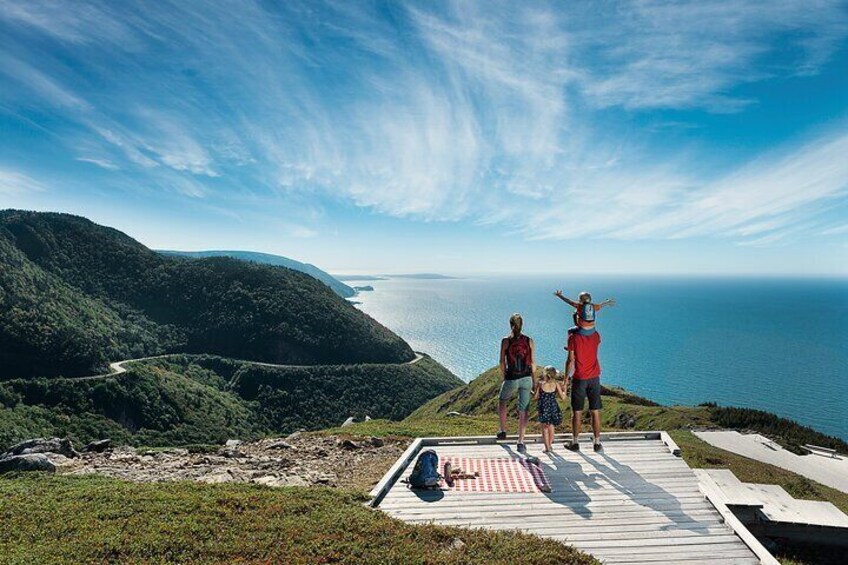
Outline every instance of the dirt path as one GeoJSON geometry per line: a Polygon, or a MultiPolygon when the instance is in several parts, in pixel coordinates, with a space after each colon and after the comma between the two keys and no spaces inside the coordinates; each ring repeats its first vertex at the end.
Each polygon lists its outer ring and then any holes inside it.
{"type": "MultiPolygon", "coordinates": [[[[78,377],[66,377],[70,380],[76,380],[81,381],[103,379],[120,375],[126,373],[127,369],[124,365],[130,363],[186,355],[190,354],[177,353],[131,359],[109,363],[110,373],[78,377]]],[[[345,364],[331,365],[301,365],[277,364],[238,359],[231,360],[241,363],[273,368],[305,368],[315,366],[345,366],[345,364]]],[[[409,362],[401,363],[395,365],[411,365],[416,363],[423,359],[423,355],[419,352],[415,352],[415,358],[409,362]]]]}

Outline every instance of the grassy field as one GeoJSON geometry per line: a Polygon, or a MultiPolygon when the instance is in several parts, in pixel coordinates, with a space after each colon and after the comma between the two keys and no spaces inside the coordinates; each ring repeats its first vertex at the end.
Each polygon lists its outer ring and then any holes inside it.
{"type": "MultiPolygon", "coordinates": [[[[147,563],[258,563],[277,562],[296,563],[357,562],[380,563],[488,563],[511,562],[534,563],[589,563],[593,560],[563,545],[514,533],[498,533],[406,525],[364,507],[365,492],[347,490],[284,488],[273,489],[246,485],[199,485],[186,483],[132,484],[102,478],[22,476],[0,479],[0,563],[142,562],[147,563]]],[[[691,427],[714,426],[715,407],[660,406],[615,388],[604,395],[603,429],[615,432],[616,417],[623,413],[636,419],[636,429],[669,430],[691,468],[729,468],[741,481],[780,485],[796,498],[829,501],[848,514],[848,495],[787,471],[710,446],[689,432],[691,427]]],[[[477,435],[494,434],[498,427],[496,412],[496,375],[490,371],[468,385],[443,394],[400,421],[378,419],[312,433],[354,436],[405,437],[477,435]],[[456,410],[463,415],[446,415],[456,410]]],[[[776,555],[786,565],[804,565],[819,562],[819,556],[796,547],[776,555]]],[[[795,438],[805,438],[808,432],[782,421],[779,426],[791,430],[795,438]]],[[[509,432],[516,432],[516,418],[511,414],[509,432]]],[[[529,433],[538,433],[538,426],[531,421],[529,433]]]]}
{"type": "Polygon", "coordinates": [[[411,526],[363,506],[366,496],[361,492],[314,488],[271,488],[243,485],[201,485],[190,483],[136,484],[96,477],[31,476],[0,479],[0,562],[11,564],[52,563],[316,563],[505,563],[510,562],[591,564],[596,560],[560,543],[520,534],[476,531],[430,526],[411,526]]]}

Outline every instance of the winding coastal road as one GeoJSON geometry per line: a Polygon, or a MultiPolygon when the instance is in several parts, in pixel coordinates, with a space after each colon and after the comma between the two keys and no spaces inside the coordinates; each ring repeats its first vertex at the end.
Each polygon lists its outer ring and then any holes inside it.
{"type": "MultiPolygon", "coordinates": [[[[113,362],[109,363],[110,373],[78,377],[66,377],[70,380],[81,381],[103,379],[118,376],[127,372],[125,364],[141,361],[160,359],[177,356],[192,355],[181,353],[168,354],[131,359],[113,362]]],[[[241,363],[272,368],[306,368],[319,366],[330,367],[341,367],[353,364],[327,364],[305,365],[277,364],[229,358],[232,360],[241,363]]],[[[415,358],[407,362],[401,363],[364,363],[367,364],[394,365],[410,365],[415,364],[423,358],[423,354],[415,351],[415,358]]]]}

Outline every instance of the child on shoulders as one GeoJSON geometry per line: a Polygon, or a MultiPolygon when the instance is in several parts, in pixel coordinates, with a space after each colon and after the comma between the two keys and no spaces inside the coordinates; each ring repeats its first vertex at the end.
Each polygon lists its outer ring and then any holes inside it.
{"type": "Polygon", "coordinates": [[[584,335],[589,335],[595,331],[595,325],[596,313],[605,307],[615,305],[614,299],[607,299],[599,303],[593,303],[591,295],[585,291],[580,293],[577,301],[574,301],[564,295],[561,290],[557,290],[554,294],[575,309],[573,317],[575,326],[568,329],[569,334],[580,332],[584,335]]]}

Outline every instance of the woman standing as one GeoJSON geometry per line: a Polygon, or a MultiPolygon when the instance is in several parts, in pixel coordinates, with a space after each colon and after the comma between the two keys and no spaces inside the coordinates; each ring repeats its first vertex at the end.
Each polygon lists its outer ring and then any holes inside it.
{"type": "Polygon", "coordinates": [[[518,392],[519,433],[517,449],[520,453],[525,453],[524,437],[528,421],[528,413],[533,385],[533,375],[535,370],[534,343],[532,339],[522,334],[523,320],[520,314],[515,313],[509,319],[511,333],[501,340],[499,364],[501,376],[501,381],[498,410],[500,422],[500,429],[497,435],[498,441],[506,438],[507,402],[518,392]]]}

